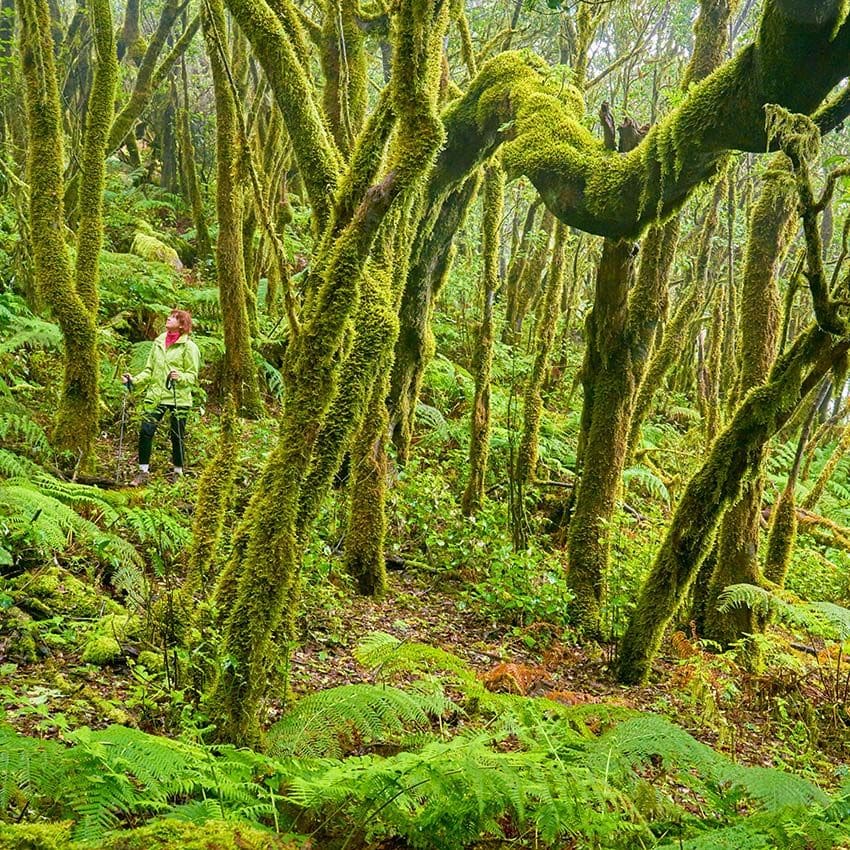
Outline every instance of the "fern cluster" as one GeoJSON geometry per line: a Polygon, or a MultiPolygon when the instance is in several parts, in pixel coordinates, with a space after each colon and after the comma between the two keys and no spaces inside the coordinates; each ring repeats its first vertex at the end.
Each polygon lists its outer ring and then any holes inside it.
{"type": "MultiPolygon", "coordinates": [[[[445,723],[448,714],[463,715],[427,674],[429,685],[403,689],[378,685],[351,685],[314,695],[299,702],[269,734],[272,755],[165,739],[115,725],[97,733],[84,728],[68,736],[70,746],[29,738],[0,726],[0,811],[12,820],[24,813],[72,821],[75,840],[104,841],[110,830],[160,816],[197,823],[237,819],[280,831],[311,833],[321,846],[366,847],[395,838],[422,850],[460,849],[490,839],[543,848],[565,845],[614,848],[832,848],[850,825],[850,786],[832,799],[806,781],[775,770],[738,766],[661,717],[599,706],[565,707],[549,700],[491,695],[485,726],[468,714],[462,723],[445,723]],[[399,753],[342,756],[356,737],[363,746],[402,737],[416,731],[399,753]]],[[[482,691],[461,661],[413,643],[401,654],[401,644],[394,646],[394,670],[454,667],[454,685],[465,680],[477,697],[482,691]]],[[[390,640],[372,640],[367,655],[381,643],[386,672],[390,640]]]]}

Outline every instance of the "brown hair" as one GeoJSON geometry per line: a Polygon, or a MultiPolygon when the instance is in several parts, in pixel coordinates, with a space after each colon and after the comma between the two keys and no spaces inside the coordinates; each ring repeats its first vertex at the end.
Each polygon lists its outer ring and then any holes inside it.
{"type": "Polygon", "coordinates": [[[178,309],[171,310],[170,316],[174,316],[178,320],[181,333],[187,335],[191,333],[192,329],[192,317],[189,311],[178,309]]]}

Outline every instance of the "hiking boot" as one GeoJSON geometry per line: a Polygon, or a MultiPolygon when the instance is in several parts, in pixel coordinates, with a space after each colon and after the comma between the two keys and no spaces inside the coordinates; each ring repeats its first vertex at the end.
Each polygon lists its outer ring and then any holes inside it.
{"type": "Polygon", "coordinates": [[[166,480],[173,484],[180,480],[185,474],[181,471],[176,470],[172,470],[166,474],[166,480]]]}
{"type": "Polygon", "coordinates": [[[130,481],[128,486],[134,487],[138,487],[147,485],[150,477],[148,472],[142,471],[140,470],[132,480],[130,481]]]}

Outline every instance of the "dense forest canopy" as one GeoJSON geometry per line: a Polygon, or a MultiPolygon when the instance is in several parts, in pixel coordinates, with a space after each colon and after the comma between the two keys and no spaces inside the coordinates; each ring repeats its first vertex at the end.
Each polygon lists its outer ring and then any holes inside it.
{"type": "Polygon", "coordinates": [[[181,0],[0,0],[0,700],[0,848],[352,847],[847,848],[850,601],[849,169],[844,122],[850,112],[850,3],[840,0],[181,0]]]}

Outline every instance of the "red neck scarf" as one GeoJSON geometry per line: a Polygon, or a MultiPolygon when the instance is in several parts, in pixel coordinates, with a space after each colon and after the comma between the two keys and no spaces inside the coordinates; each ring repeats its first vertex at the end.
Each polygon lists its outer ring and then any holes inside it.
{"type": "Polygon", "coordinates": [[[176,331],[170,331],[166,332],[165,341],[165,345],[166,349],[178,340],[181,335],[180,330],[176,331]]]}

